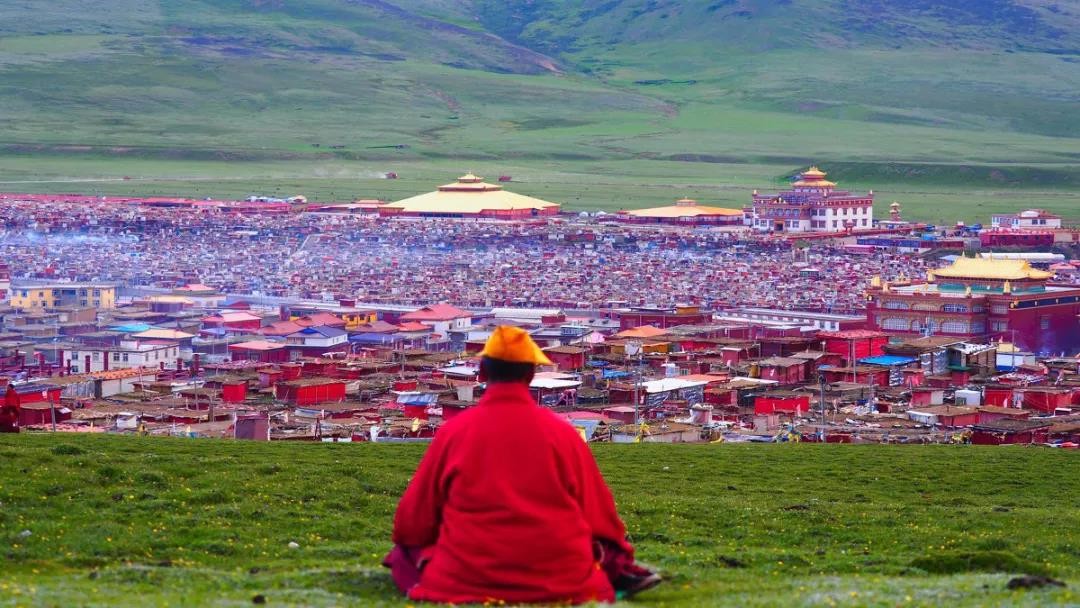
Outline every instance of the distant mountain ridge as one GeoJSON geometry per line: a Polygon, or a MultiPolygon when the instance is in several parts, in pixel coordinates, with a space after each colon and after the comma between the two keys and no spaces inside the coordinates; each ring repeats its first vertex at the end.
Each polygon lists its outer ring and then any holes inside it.
{"type": "Polygon", "coordinates": [[[0,6],[0,152],[33,153],[90,145],[95,151],[138,150],[140,154],[198,158],[329,154],[350,159],[384,155],[567,158],[764,158],[825,154],[851,161],[875,162],[873,142],[851,146],[852,138],[866,135],[882,142],[912,135],[899,161],[988,161],[993,156],[1024,162],[1078,162],[1070,139],[1080,137],[1080,0],[23,0],[0,6]],[[744,127],[760,122],[761,133],[788,121],[788,137],[751,137],[744,127]],[[1010,134],[1000,151],[991,154],[997,133],[1010,134]],[[939,134],[943,144],[917,145],[939,134]],[[828,138],[815,131],[832,124],[828,138]]]}

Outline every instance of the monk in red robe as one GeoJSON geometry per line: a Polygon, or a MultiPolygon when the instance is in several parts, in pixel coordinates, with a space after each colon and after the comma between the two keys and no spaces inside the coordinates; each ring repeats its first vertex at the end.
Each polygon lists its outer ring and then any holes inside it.
{"type": "Polygon", "coordinates": [[[551,363],[523,329],[498,326],[481,355],[480,381],[488,385],[477,405],[441,426],[398,506],[393,531],[394,549],[385,560],[397,585],[413,600],[453,603],[558,603],[611,602],[657,585],[661,577],[634,563],[634,548],[626,541],[626,530],[588,446],[569,423],[536,404],[529,389],[536,365],[551,363]]]}
{"type": "Polygon", "coordinates": [[[0,409],[0,433],[18,433],[20,430],[19,424],[21,399],[13,386],[9,384],[4,398],[4,402],[0,409]]]}

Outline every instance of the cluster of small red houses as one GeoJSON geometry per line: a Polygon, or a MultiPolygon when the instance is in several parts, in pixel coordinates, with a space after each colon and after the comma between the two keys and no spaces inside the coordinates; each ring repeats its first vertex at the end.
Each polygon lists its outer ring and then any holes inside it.
{"type": "Polygon", "coordinates": [[[569,317],[561,310],[507,309],[469,311],[445,304],[408,308],[361,309],[350,302],[293,304],[270,310],[244,302],[230,302],[204,285],[189,285],[172,293],[140,298],[128,305],[87,314],[76,311],[5,311],[9,341],[0,341],[0,384],[7,385],[8,401],[20,405],[19,422],[26,427],[289,439],[406,440],[429,438],[442,421],[474,403],[485,387],[477,382],[476,355],[495,326],[510,324],[528,329],[555,365],[539,374],[532,388],[539,403],[557,410],[590,437],[614,441],[675,441],[801,437],[805,440],[915,442],[964,440],[976,443],[1072,443],[1080,429],[1080,365],[1076,358],[1041,359],[1005,343],[978,344],[944,336],[899,337],[868,329],[821,330],[821,326],[851,327],[852,319],[756,309],[714,315],[695,306],[616,309],[587,317],[569,317]],[[51,335],[40,329],[62,314],[51,335]]]}

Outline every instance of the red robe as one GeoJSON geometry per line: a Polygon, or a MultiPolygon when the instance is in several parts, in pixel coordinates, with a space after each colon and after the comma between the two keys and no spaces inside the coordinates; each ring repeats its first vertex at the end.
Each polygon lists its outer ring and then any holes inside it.
{"type": "Polygon", "coordinates": [[[478,603],[502,600],[510,603],[615,601],[612,586],[593,555],[593,539],[604,539],[618,544],[632,559],[633,549],[625,539],[625,528],[589,448],[570,424],[537,405],[523,384],[491,384],[476,406],[447,422],[436,435],[400,503],[395,516],[393,542],[402,546],[425,547],[430,559],[421,573],[420,582],[407,594],[414,600],[454,603],[478,603]]]}

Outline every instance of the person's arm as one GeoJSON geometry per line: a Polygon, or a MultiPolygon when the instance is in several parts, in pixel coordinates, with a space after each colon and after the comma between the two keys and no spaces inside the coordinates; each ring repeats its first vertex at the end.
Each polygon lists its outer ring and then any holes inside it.
{"type": "Polygon", "coordinates": [[[442,436],[437,434],[424,456],[399,503],[395,515],[392,539],[395,544],[411,547],[424,547],[434,544],[437,539],[445,497],[445,488],[442,487],[446,478],[446,442],[442,436]]]}
{"type": "Polygon", "coordinates": [[[626,538],[626,528],[617,511],[613,496],[602,475],[592,453],[587,444],[578,437],[574,437],[575,448],[573,452],[576,458],[576,469],[578,473],[576,496],[587,521],[591,528],[594,539],[605,540],[615,544],[632,556],[633,548],[626,538]]]}

